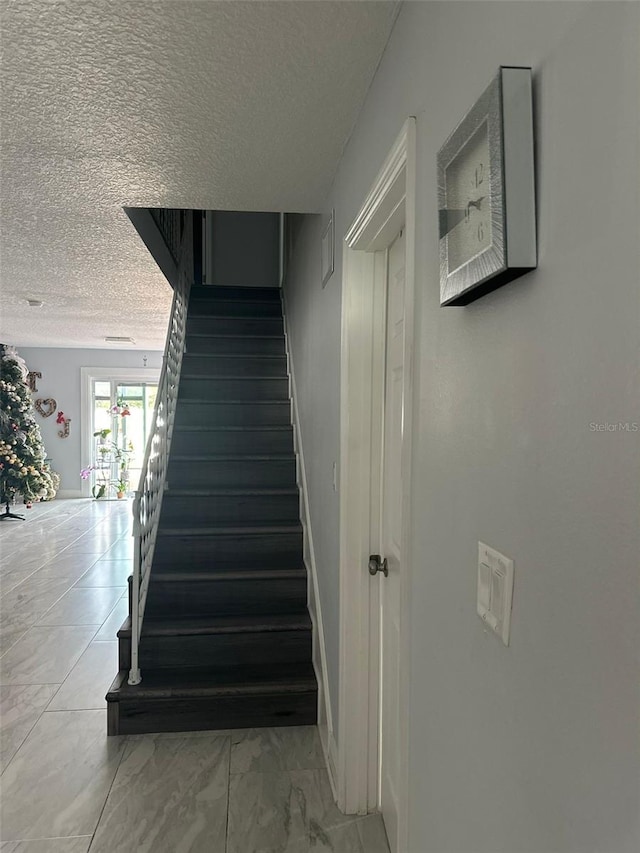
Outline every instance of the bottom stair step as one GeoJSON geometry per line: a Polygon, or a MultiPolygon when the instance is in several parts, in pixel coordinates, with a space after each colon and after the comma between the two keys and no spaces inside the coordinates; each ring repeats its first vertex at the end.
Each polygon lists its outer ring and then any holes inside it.
{"type": "Polygon", "coordinates": [[[108,735],[116,735],[171,731],[213,730],[234,728],[307,725],[317,723],[317,683],[311,662],[284,665],[192,668],[148,670],[143,673],[143,681],[138,685],[128,685],[126,671],[120,671],[106,696],[108,708],[108,735]]]}

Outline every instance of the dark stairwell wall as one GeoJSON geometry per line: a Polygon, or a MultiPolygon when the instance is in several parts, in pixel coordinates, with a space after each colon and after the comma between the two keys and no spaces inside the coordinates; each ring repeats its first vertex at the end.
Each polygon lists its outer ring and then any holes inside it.
{"type": "Polygon", "coordinates": [[[280,217],[278,213],[213,211],[210,215],[212,221],[211,236],[211,267],[207,284],[227,286],[278,287],[280,272],[280,251],[279,247],[280,217]]]}

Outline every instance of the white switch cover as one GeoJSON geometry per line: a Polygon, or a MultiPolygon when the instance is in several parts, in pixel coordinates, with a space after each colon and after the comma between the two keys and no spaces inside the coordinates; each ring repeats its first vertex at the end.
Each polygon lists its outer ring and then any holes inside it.
{"type": "Polygon", "coordinates": [[[477,609],[478,615],[501,637],[504,644],[509,645],[513,587],[514,562],[499,552],[481,542],[478,542],[478,576],[477,609]]]}

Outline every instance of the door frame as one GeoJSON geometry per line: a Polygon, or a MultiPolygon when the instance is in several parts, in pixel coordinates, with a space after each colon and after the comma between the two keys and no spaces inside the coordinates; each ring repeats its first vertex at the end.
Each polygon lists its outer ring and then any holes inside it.
{"type": "Polygon", "coordinates": [[[408,826],[408,773],[409,625],[411,576],[410,529],[412,408],[414,334],[416,162],[416,121],[412,116],[405,123],[345,238],[343,254],[341,375],[340,578],[340,659],[339,682],[338,805],[344,812],[364,814],[380,806],[380,769],[379,746],[380,712],[380,618],[379,575],[373,578],[368,573],[368,557],[380,540],[379,525],[371,522],[380,516],[384,364],[385,312],[387,249],[402,227],[406,233],[406,255],[402,473],[402,575],[400,601],[401,639],[400,714],[399,850],[406,851],[408,826]]]}
{"type": "MultiPolygon", "coordinates": [[[[92,381],[97,380],[124,382],[159,383],[161,369],[149,367],[138,368],[118,367],[81,367],[81,458],[83,467],[90,462],[93,449],[92,420],[92,381]]],[[[81,497],[91,497],[91,486],[89,480],[82,480],[81,485],[81,497]]]]}

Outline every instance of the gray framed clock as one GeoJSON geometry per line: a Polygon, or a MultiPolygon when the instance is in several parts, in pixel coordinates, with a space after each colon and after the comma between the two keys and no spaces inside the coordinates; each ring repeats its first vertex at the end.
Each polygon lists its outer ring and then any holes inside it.
{"type": "Polygon", "coordinates": [[[531,69],[522,67],[501,67],[497,75],[439,150],[437,159],[440,238],[440,293],[442,306],[465,305],[536,267],[537,263],[533,123],[531,69]]]}

